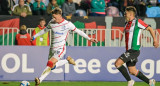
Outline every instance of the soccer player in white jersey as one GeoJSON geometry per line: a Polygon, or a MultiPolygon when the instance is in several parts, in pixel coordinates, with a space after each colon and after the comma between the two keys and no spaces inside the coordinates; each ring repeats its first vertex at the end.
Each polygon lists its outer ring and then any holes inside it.
{"type": "Polygon", "coordinates": [[[51,44],[49,56],[49,59],[47,63],[47,67],[44,70],[42,74],[39,78],[35,78],[35,85],[38,86],[51,71],[52,70],[67,63],[69,63],[75,65],[75,63],[73,59],[69,56],[65,59],[64,60],[60,60],[64,55],[66,52],[66,39],[68,35],[70,30],[74,31],[83,37],[91,41],[92,42],[97,42],[97,40],[93,38],[88,37],[84,32],[76,28],[72,22],[71,24],[71,22],[64,19],[63,20],[62,13],[62,12],[60,8],[55,8],[52,12],[52,16],[53,18],[49,23],[46,28],[38,33],[32,37],[32,41],[33,40],[37,37],[47,32],[51,29],[52,31],[52,39],[53,39],[51,44]]]}
{"type": "Polygon", "coordinates": [[[125,11],[125,15],[124,15],[127,22],[126,21],[125,30],[125,34],[126,48],[126,52],[124,53],[116,60],[115,65],[117,69],[118,69],[128,82],[128,86],[133,86],[135,81],[131,79],[128,73],[126,68],[123,65],[125,62],[127,66],[130,74],[135,76],[145,82],[151,86],[155,86],[155,80],[153,79],[149,80],[144,74],[137,69],[136,70],[137,57],[139,56],[140,52],[140,38],[141,30],[148,30],[152,36],[154,41],[153,44],[153,45],[156,49],[159,45],[157,41],[156,40],[154,32],[152,28],[148,25],[144,23],[141,19],[138,19],[134,16],[136,15],[136,11],[135,7],[131,6],[127,6],[129,7],[126,7],[125,11]]]}

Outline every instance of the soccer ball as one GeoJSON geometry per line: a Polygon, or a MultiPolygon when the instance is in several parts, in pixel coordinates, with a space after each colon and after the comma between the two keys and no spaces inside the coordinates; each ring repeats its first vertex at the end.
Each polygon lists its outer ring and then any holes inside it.
{"type": "Polygon", "coordinates": [[[30,86],[30,83],[27,81],[22,81],[20,84],[20,86],[30,86]]]}

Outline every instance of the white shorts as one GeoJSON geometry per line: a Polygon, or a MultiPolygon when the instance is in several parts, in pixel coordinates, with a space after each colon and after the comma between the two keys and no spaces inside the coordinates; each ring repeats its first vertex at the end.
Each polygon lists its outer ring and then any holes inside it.
{"type": "Polygon", "coordinates": [[[54,49],[50,48],[48,60],[49,59],[52,57],[58,60],[62,59],[66,52],[66,47],[64,46],[56,49],[54,49]]]}

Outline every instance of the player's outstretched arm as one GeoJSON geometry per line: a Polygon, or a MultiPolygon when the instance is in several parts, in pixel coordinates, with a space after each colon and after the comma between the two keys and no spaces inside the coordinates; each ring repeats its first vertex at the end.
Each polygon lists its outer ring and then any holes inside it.
{"type": "Polygon", "coordinates": [[[49,30],[46,26],[46,28],[42,30],[38,33],[33,36],[32,35],[31,41],[32,41],[37,37],[44,34],[45,33],[49,31],[49,30]]]}
{"type": "Polygon", "coordinates": [[[98,41],[94,38],[87,37],[89,36],[87,35],[82,31],[76,28],[75,31],[77,33],[83,37],[91,41],[92,42],[93,42],[97,43],[98,41]]]}
{"type": "Polygon", "coordinates": [[[153,29],[149,26],[148,28],[147,26],[147,29],[150,33],[151,34],[154,41],[153,42],[153,46],[156,48],[160,47],[159,46],[159,44],[156,39],[153,29]]]}

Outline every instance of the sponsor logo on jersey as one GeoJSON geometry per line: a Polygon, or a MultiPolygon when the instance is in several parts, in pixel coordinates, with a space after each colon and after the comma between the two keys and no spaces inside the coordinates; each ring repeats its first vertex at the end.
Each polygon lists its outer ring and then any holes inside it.
{"type": "Polygon", "coordinates": [[[55,34],[63,35],[65,33],[55,32],[55,34]]]}

